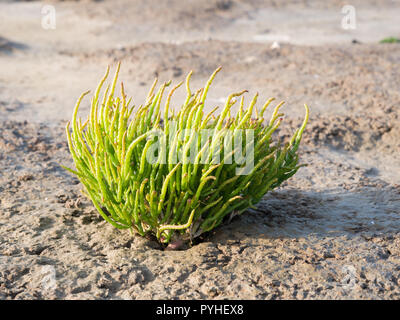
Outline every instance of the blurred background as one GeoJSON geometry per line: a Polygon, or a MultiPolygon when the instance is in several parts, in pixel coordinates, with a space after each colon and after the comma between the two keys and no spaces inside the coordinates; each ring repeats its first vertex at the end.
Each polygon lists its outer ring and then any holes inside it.
{"type": "MultiPolygon", "coordinates": [[[[172,80],[176,83],[184,78],[190,70],[194,70],[193,87],[200,88],[216,67],[222,66],[223,70],[218,76],[210,93],[208,109],[220,104],[229,93],[247,88],[253,96],[258,90],[262,100],[271,96],[288,101],[286,110],[303,112],[302,103],[307,102],[315,112],[341,115],[355,108],[365,111],[375,102],[390,107],[394,101],[400,101],[400,92],[394,83],[399,83],[399,76],[387,65],[376,65],[376,61],[385,57],[398,62],[398,46],[378,45],[381,40],[392,37],[400,39],[400,1],[378,0],[336,1],[274,0],[174,0],[20,1],[0,0],[0,118],[44,122],[69,119],[76,98],[86,89],[94,89],[109,63],[115,67],[116,61],[122,61],[121,79],[135,104],[141,105],[155,75],[162,81],[172,80]]],[[[183,89],[176,94],[176,104],[185,93],[183,89]]]]}

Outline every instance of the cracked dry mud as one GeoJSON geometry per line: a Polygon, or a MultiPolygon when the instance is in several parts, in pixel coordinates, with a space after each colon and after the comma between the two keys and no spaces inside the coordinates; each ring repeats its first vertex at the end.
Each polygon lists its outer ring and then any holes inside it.
{"type": "MultiPolygon", "coordinates": [[[[57,37],[39,30],[37,39],[31,41],[23,28],[34,23],[34,10],[40,9],[40,2],[9,2],[0,4],[5,26],[1,29],[0,58],[0,95],[0,299],[379,299],[400,299],[400,74],[397,67],[400,61],[400,44],[379,45],[374,38],[354,45],[338,32],[335,42],[307,45],[308,37],[300,34],[297,43],[283,43],[279,49],[272,50],[270,43],[243,41],[237,21],[253,15],[254,27],[248,31],[257,34],[266,28],[255,12],[266,10],[286,18],[291,9],[306,13],[315,10],[328,13],[340,9],[340,1],[308,8],[303,2],[286,1],[278,6],[269,1],[232,1],[227,8],[218,1],[207,1],[207,5],[189,1],[188,7],[180,8],[179,1],[171,1],[168,13],[154,21],[155,31],[146,24],[138,27],[132,24],[132,16],[144,21],[151,16],[150,5],[141,4],[135,9],[125,1],[79,2],[52,2],[60,13],[57,37]],[[266,195],[257,207],[214,230],[191,247],[176,251],[166,251],[152,239],[143,238],[115,229],[100,218],[92,204],[80,193],[81,185],[77,179],[63,170],[59,165],[72,166],[63,129],[71,114],[74,102],[80,92],[95,87],[107,64],[122,60],[122,74],[127,92],[140,104],[154,76],[177,82],[191,69],[195,70],[193,86],[199,87],[215,67],[222,65],[223,69],[210,93],[209,109],[221,103],[221,98],[238,89],[259,90],[263,98],[272,95],[279,99],[287,99],[286,117],[277,136],[287,137],[301,121],[304,101],[310,105],[312,113],[301,147],[301,161],[309,164],[281,187],[266,195]],[[161,41],[158,28],[164,22],[168,32],[177,35],[181,42],[161,41]],[[121,43],[120,28],[137,31],[130,40],[121,43]],[[179,29],[175,18],[180,16],[186,30],[179,29]],[[66,28],[79,18],[82,22],[78,27],[66,28]],[[211,39],[205,30],[214,30],[217,39],[211,39]],[[188,12],[198,12],[191,19],[187,19],[188,12]],[[230,34],[238,28],[237,38],[230,34]],[[196,41],[188,42],[189,34],[196,41]]],[[[374,9],[375,1],[359,3],[364,13],[374,9]]],[[[395,11],[391,3],[381,2],[382,10],[395,11]]],[[[281,28],[291,33],[293,26],[288,23],[281,28]]],[[[89,109],[86,101],[81,115],[89,109]]]]}

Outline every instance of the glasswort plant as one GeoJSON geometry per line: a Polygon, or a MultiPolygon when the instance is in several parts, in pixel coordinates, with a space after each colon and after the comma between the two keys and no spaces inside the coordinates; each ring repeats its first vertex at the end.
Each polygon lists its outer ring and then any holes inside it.
{"type": "Polygon", "coordinates": [[[192,94],[190,87],[191,71],[186,78],[187,97],[177,112],[169,108],[173,92],[181,86],[183,81],[171,89],[162,109],[161,105],[163,93],[172,82],[165,82],[156,92],[157,78],[153,83],[145,103],[136,109],[127,98],[121,82],[121,97],[115,97],[115,92],[120,65],[119,63],[112,84],[107,86],[101,98],[100,93],[109,73],[109,68],[97,88],[91,100],[90,114],[85,122],[76,116],[83,97],[90,92],[82,93],[76,104],[71,122],[67,123],[66,130],[69,148],[77,170],[63,167],[76,175],[85,187],[84,193],[90,198],[102,217],[116,228],[133,230],[143,236],[149,233],[155,235],[160,242],[167,243],[171,241],[192,239],[219,226],[225,217],[239,214],[258,203],[265,194],[295,174],[299,168],[297,150],[309,116],[309,108],[305,105],[306,115],[302,125],[293,135],[289,143],[283,146],[278,142],[271,142],[271,136],[281,123],[283,115],[280,111],[283,101],[276,106],[268,123],[264,124],[263,114],[274,99],[270,98],[258,111],[256,105],[258,94],[252,99],[248,108],[244,108],[244,91],[229,95],[222,110],[218,116],[213,115],[217,108],[206,114],[203,110],[209,88],[220,68],[213,73],[203,88],[192,94]],[[231,109],[240,96],[239,109],[236,115],[231,114],[231,109]]]}

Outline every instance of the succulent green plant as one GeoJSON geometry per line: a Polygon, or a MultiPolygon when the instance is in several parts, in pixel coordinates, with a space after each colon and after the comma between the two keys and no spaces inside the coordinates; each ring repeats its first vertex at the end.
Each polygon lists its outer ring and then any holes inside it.
{"type": "Polygon", "coordinates": [[[395,37],[388,37],[383,39],[379,42],[382,43],[400,43],[400,39],[395,37]]]}
{"type": "Polygon", "coordinates": [[[302,135],[308,120],[309,110],[305,104],[306,115],[302,125],[293,135],[290,141],[285,145],[272,141],[271,136],[281,123],[283,115],[280,111],[283,101],[276,106],[269,122],[265,123],[263,116],[267,108],[274,99],[270,99],[258,110],[255,106],[258,94],[254,96],[248,108],[244,108],[244,91],[230,95],[218,117],[214,115],[217,108],[206,114],[203,110],[209,88],[220,68],[213,73],[204,87],[193,94],[189,85],[192,72],[186,78],[187,97],[177,112],[170,109],[171,96],[183,81],[171,89],[162,109],[161,103],[164,92],[171,82],[164,82],[156,92],[156,78],[144,104],[134,110],[121,82],[121,97],[114,97],[120,67],[119,63],[112,83],[106,87],[101,99],[100,94],[109,73],[109,68],[97,88],[91,100],[90,114],[85,122],[76,116],[82,100],[89,92],[83,93],[77,101],[71,122],[67,123],[66,130],[69,148],[77,170],[63,167],[77,176],[85,188],[84,192],[90,198],[102,217],[116,228],[133,230],[141,235],[152,234],[162,243],[184,239],[190,240],[220,225],[226,216],[239,214],[258,203],[265,194],[295,174],[300,167],[297,152],[302,135]],[[240,106],[235,116],[231,115],[231,109],[240,96],[240,106]]]}

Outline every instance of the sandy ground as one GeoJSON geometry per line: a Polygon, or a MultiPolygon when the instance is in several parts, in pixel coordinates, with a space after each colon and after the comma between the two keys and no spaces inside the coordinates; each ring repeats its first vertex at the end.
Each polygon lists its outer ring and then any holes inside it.
{"type": "MultiPolygon", "coordinates": [[[[383,37],[400,36],[400,1],[352,1],[356,11],[357,27],[354,31],[341,29],[343,1],[194,1],[151,1],[105,0],[101,1],[0,1],[0,299],[225,299],[400,299],[400,79],[400,44],[378,44],[383,37]],[[239,89],[249,89],[253,95],[257,90],[263,98],[274,96],[287,101],[287,116],[280,134],[289,134],[302,119],[304,101],[311,105],[312,115],[302,146],[302,162],[310,164],[280,188],[266,195],[258,207],[222,226],[190,248],[179,251],[164,251],[156,242],[116,230],[101,220],[90,202],[80,195],[80,182],[60,168],[59,163],[72,166],[63,129],[71,114],[76,99],[82,91],[95,88],[107,65],[120,60],[123,64],[121,73],[127,93],[140,105],[154,77],[179,82],[191,68],[195,71],[193,86],[200,87],[218,65],[224,66],[210,93],[208,109],[222,103],[220,99],[239,89]],[[56,8],[56,30],[44,30],[41,26],[41,9],[46,3],[56,8]],[[280,48],[271,49],[272,41],[279,41],[280,48]]],[[[184,93],[180,92],[174,100],[176,106],[184,93]]],[[[81,112],[89,110],[87,101],[81,112]]]]}

